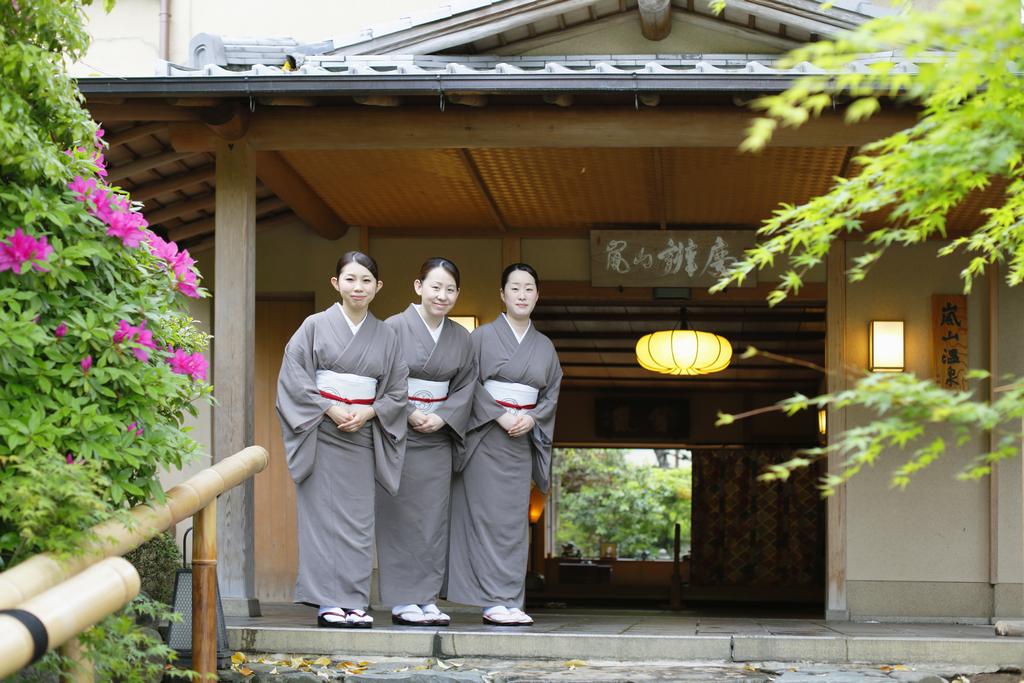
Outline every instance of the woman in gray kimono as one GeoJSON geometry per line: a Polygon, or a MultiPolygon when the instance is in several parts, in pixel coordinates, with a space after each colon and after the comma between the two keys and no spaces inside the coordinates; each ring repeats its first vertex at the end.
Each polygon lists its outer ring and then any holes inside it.
{"type": "Polygon", "coordinates": [[[506,310],[498,319],[475,330],[471,336],[472,350],[480,367],[464,452],[457,454],[452,494],[452,512],[447,599],[483,607],[483,623],[512,626],[530,625],[534,621],[522,611],[528,548],[528,512],[531,478],[543,492],[548,489],[556,407],[562,371],[552,342],[532,326],[530,318],[539,296],[539,280],[534,268],[520,262],[507,267],[502,274],[500,295],[506,310]]]}
{"type": "Polygon", "coordinates": [[[444,258],[429,258],[423,265],[413,288],[421,300],[386,321],[398,334],[402,356],[409,369],[407,410],[409,429],[401,484],[397,496],[378,495],[376,501],[376,526],[381,601],[392,606],[392,623],[415,626],[447,626],[451,619],[435,605],[443,584],[447,563],[450,490],[454,447],[462,447],[477,378],[476,367],[467,330],[447,318],[460,294],[460,272],[453,262],[444,258]]]}
{"type": "Polygon", "coordinates": [[[407,371],[394,330],[373,316],[367,308],[382,285],[374,259],[355,251],[342,255],[331,283],[340,296],[340,302],[306,319],[287,344],[278,380],[277,403],[289,470],[297,488],[299,562],[295,601],[318,606],[318,626],[336,628],[370,628],[374,619],[364,611],[369,603],[374,529],[374,478],[389,495],[398,490],[404,455],[406,429],[407,371]]]}

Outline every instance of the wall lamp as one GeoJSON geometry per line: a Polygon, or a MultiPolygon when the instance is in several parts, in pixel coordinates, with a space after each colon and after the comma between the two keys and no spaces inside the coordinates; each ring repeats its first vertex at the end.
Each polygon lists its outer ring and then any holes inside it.
{"type": "Polygon", "coordinates": [[[871,321],[869,327],[869,369],[873,372],[902,372],[905,366],[904,355],[904,321],[871,321]]]}

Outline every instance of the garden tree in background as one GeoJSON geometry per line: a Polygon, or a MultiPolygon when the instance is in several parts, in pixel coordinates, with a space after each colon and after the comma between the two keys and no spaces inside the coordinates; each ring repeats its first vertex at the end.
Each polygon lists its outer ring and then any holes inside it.
{"type": "Polygon", "coordinates": [[[674,524],[681,524],[681,538],[684,543],[690,540],[691,472],[688,466],[675,469],[655,467],[632,466],[627,463],[621,450],[583,449],[560,449],[555,460],[555,469],[560,488],[558,544],[572,542],[587,555],[597,556],[600,542],[616,543],[619,557],[637,557],[645,550],[655,556],[660,548],[671,552],[674,541],[674,524]]]}
{"type": "MultiPolygon", "coordinates": [[[[878,212],[887,218],[885,227],[867,232],[863,239],[868,251],[856,258],[848,273],[850,281],[860,281],[889,248],[947,236],[947,213],[970,193],[998,182],[1006,187],[1002,203],[984,212],[984,223],[974,231],[937,245],[937,256],[967,256],[961,276],[965,293],[986,273],[1017,286],[1024,278],[1024,99],[1021,74],[1024,69],[1024,31],[1019,0],[950,0],[927,12],[908,10],[871,21],[837,39],[803,47],[786,56],[788,66],[806,61],[830,73],[804,77],[782,94],[765,97],[754,103],[765,115],[754,120],[742,148],[761,150],[778,126],[797,126],[835,104],[847,101],[846,118],[852,123],[872,116],[883,98],[921,107],[915,125],[864,147],[854,161],[855,176],[836,179],[830,191],[800,206],[782,206],[760,229],[762,240],[714,287],[716,291],[782,259],[788,267],[768,301],[774,305],[799,290],[809,270],[822,264],[832,243],[846,234],[862,233],[864,215],[878,212]],[[915,60],[917,73],[907,73],[884,56],[865,70],[850,70],[850,61],[881,52],[915,60]]],[[[766,473],[765,478],[785,478],[791,470],[833,450],[841,454],[846,465],[823,482],[827,493],[872,462],[887,448],[908,448],[912,455],[892,473],[892,484],[905,488],[913,474],[946,453],[948,442],[927,429],[928,425],[951,425],[957,444],[991,429],[997,436],[994,448],[964,465],[960,477],[977,478],[989,473],[991,463],[1019,454],[1024,403],[1024,381],[1020,378],[990,378],[998,384],[993,403],[966,392],[950,392],[930,380],[905,373],[860,375],[847,391],[810,398],[797,395],[768,408],[739,415],[720,415],[719,425],[769,408],[792,413],[814,406],[862,406],[877,415],[873,421],[836,436],[827,448],[816,449],[766,473]]],[[[976,369],[968,375],[976,389],[989,373],[976,369]]]]}
{"type": "MultiPolygon", "coordinates": [[[[82,98],[63,67],[87,50],[83,7],[89,0],[1,0],[0,5],[0,333],[0,570],[39,552],[70,553],[87,539],[89,527],[137,502],[163,497],[157,473],[195,458],[201,451],[182,426],[196,399],[210,397],[201,350],[207,342],[186,313],[187,298],[203,296],[191,257],[149,230],[143,216],[125,194],[105,185],[102,134],[81,106],[82,98]]],[[[122,615],[104,621],[82,637],[100,680],[140,681],[162,670],[168,651],[159,642],[139,635],[130,616],[122,615]]],[[[52,654],[42,668],[63,665],[52,654]]]]}

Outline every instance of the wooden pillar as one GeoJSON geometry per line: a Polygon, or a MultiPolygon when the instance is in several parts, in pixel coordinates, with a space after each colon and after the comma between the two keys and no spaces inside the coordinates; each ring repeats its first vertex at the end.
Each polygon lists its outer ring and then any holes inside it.
{"type": "Polygon", "coordinates": [[[215,499],[193,517],[192,600],[192,669],[200,674],[200,680],[215,680],[217,668],[217,618],[216,601],[217,555],[217,500],[215,499]]]}
{"type": "MultiPolygon", "coordinates": [[[[214,291],[214,394],[218,402],[214,412],[214,461],[219,461],[253,444],[254,430],[255,228],[255,166],[253,152],[244,140],[235,143],[218,139],[216,153],[215,272],[214,291]]],[[[255,596],[253,482],[251,478],[222,495],[220,507],[219,532],[223,559],[218,571],[225,614],[235,616],[259,616],[259,604],[255,596]]]]}
{"type": "Polygon", "coordinates": [[[672,26],[672,4],[670,0],[639,0],[638,7],[641,22],[642,36],[648,40],[655,41],[661,41],[670,34],[672,26]]]}
{"type": "MultiPolygon", "coordinates": [[[[846,243],[837,239],[828,253],[827,270],[826,340],[826,364],[828,372],[828,392],[833,394],[846,389],[846,342],[845,338],[847,277],[846,272],[846,243]]],[[[826,619],[848,621],[850,617],[847,602],[846,489],[845,485],[840,487],[827,500],[826,619]]],[[[845,412],[829,407],[827,417],[828,440],[831,444],[846,428],[845,412]]],[[[839,473],[843,459],[839,454],[831,453],[828,460],[829,473],[839,473]]]]}

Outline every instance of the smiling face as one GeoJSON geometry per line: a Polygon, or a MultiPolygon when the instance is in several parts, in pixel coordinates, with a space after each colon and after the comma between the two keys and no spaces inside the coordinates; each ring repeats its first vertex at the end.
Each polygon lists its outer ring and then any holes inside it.
{"type": "Polygon", "coordinates": [[[432,318],[439,319],[447,315],[454,306],[458,298],[460,291],[453,276],[443,268],[438,267],[431,270],[423,280],[415,280],[414,285],[414,290],[421,298],[421,303],[425,312],[432,318]]]}
{"type": "Polygon", "coordinates": [[[510,273],[505,285],[501,291],[501,299],[505,306],[507,316],[520,321],[528,320],[539,298],[539,291],[535,279],[530,273],[520,270],[515,270],[510,273]]]}
{"type": "Polygon", "coordinates": [[[351,262],[345,265],[337,277],[331,278],[331,284],[339,293],[343,306],[348,313],[365,313],[370,303],[382,286],[382,282],[377,280],[370,271],[364,266],[355,262],[351,262]]]}

